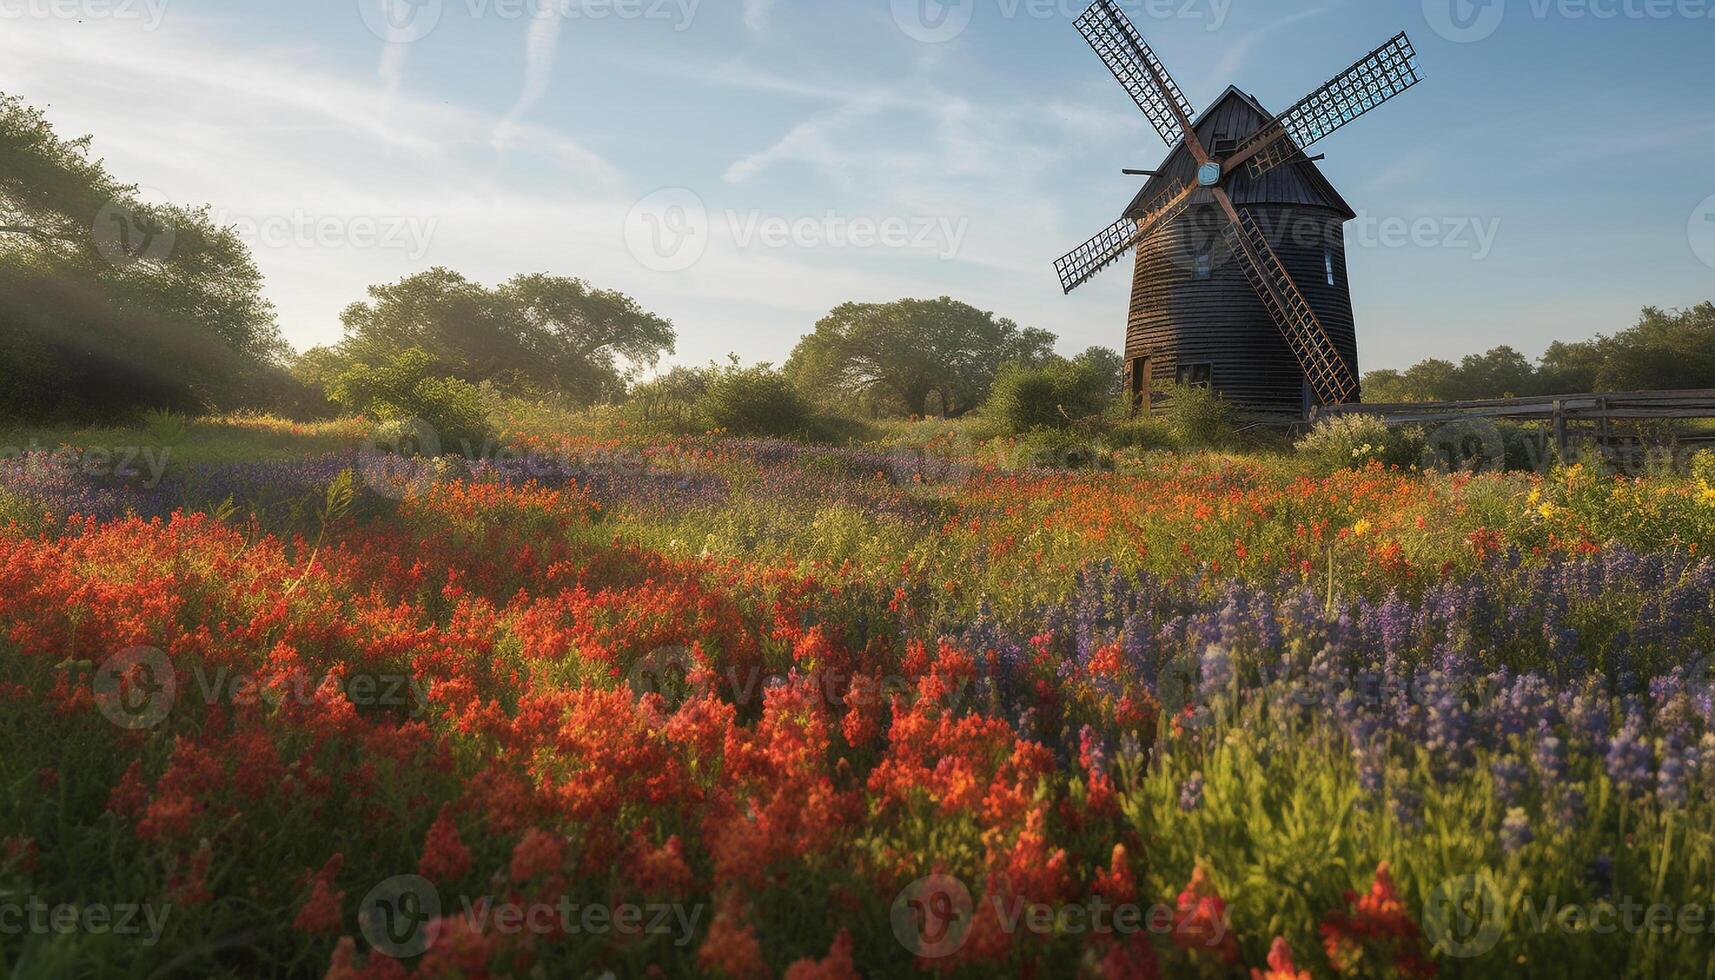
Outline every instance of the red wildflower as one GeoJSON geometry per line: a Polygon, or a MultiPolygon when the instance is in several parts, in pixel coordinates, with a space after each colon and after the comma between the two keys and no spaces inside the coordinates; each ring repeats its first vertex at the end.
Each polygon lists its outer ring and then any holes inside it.
{"type": "Polygon", "coordinates": [[[826,957],[819,961],[807,958],[791,964],[785,974],[785,980],[862,980],[854,965],[852,955],[853,942],[848,930],[842,929],[835,938],[826,957]]]}
{"type": "Polygon", "coordinates": [[[340,938],[331,959],[329,969],[323,980],[406,980],[408,974],[404,966],[397,959],[378,953],[372,953],[362,967],[357,965],[356,943],[352,937],[348,936],[340,938]]]}
{"type": "Polygon", "coordinates": [[[1218,894],[1203,867],[1198,865],[1187,887],[1178,897],[1173,936],[1175,944],[1194,952],[1217,955],[1226,964],[1236,963],[1238,959],[1237,943],[1229,928],[1225,902],[1218,894]]]}
{"type": "Polygon", "coordinates": [[[1295,965],[1290,947],[1283,938],[1276,937],[1267,958],[1269,970],[1251,969],[1252,980],[1311,980],[1311,974],[1307,971],[1300,971],[1295,965]]]}
{"type": "Polygon", "coordinates": [[[1116,905],[1128,905],[1137,901],[1137,890],[1125,846],[1121,844],[1115,844],[1112,851],[1109,869],[1097,868],[1092,889],[1110,903],[1116,905]]]}
{"type": "Polygon", "coordinates": [[[524,882],[538,875],[546,875],[558,872],[565,862],[565,842],[562,837],[531,827],[515,847],[510,864],[510,872],[513,882],[524,882]]]}
{"type": "Polygon", "coordinates": [[[1099,972],[1103,980],[1158,980],[1159,968],[1155,950],[1146,933],[1134,931],[1122,940],[1113,942],[1100,962],[1099,972]]]}
{"type": "Polygon", "coordinates": [[[697,955],[699,965],[706,970],[719,973],[732,980],[750,980],[769,977],[770,972],[763,958],[760,945],[751,926],[743,921],[744,914],[736,898],[729,896],[723,899],[697,955]]]}
{"type": "Polygon", "coordinates": [[[186,868],[182,875],[175,873],[168,885],[168,901],[175,905],[193,906],[212,900],[213,896],[207,885],[207,876],[211,868],[214,854],[210,843],[205,840],[190,856],[185,862],[186,868]]]}
{"type": "Polygon", "coordinates": [[[1427,978],[1436,975],[1437,966],[1426,956],[1418,923],[1409,913],[1392,883],[1387,861],[1377,867],[1371,891],[1361,896],[1354,892],[1345,893],[1347,908],[1330,912],[1320,927],[1327,956],[1336,970],[1344,974],[1357,974],[1391,969],[1407,977],[1427,978]]]}
{"type": "Polygon", "coordinates": [[[450,805],[444,805],[428,831],[419,864],[419,873],[425,878],[437,884],[446,884],[463,878],[471,868],[471,856],[467,847],[463,844],[451,815],[450,805]]]}
{"type": "Polygon", "coordinates": [[[343,917],[342,908],[346,892],[334,888],[334,881],[343,862],[343,854],[335,854],[314,876],[309,896],[294,919],[294,928],[309,935],[332,935],[340,930],[343,917]]]}

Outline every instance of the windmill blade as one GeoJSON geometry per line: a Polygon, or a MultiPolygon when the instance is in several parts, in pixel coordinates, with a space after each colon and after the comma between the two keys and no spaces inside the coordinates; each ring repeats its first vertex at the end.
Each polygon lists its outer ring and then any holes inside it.
{"type": "Polygon", "coordinates": [[[1141,219],[1123,217],[1081,246],[1055,262],[1064,293],[1069,293],[1115,262],[1184,212],[1189,205],[1196,189],[1176,180],[1158,199],[1152,207],[1141,219]]]}
{"type": "Polygon", "coordinates": [[[1097,0],[1075,22],[1076,27],[1141,109],[1166,143],[1171,146],[1188,137],[1195,143],[1195,135],[1191,130],[1192,108],[1181,91],[1115,0],[1097,0]]]}
{"type": "Polygon", "coordinates": [[[1422,81],[1415,49],[1404,31],[1286,111],[1239,147],[1238,151],[1224,162],[1223,171],[1230,174],[1241,165],[1248,165],[1253,178],[1259,177],[1302,153],[1306,149],[1422,81]]]}
{"type": "Polygon", "coordinates": [[[1226,232],[1227,241],[1234,254],[1242,258],[1241,266],[1252,286],[1279,327],[1294,355],[1301,365],[1318,400],[1325,405],[1342,405],[1352,398],[1357,388],[1351,369],[1255,221],[1248,213],[1235,209],[1223,191],[1216,191],[1231,219],[1226,232]]]}

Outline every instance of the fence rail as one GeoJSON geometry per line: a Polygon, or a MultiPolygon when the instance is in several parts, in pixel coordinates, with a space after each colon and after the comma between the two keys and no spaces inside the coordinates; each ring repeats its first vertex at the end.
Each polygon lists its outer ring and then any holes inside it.
{"type": "MultiPolygon", "coordinates": [[[[1644,433],[1635,425],[1626,425],[1617,433],[1613,423],[1694,421],[1715,419],[1715,389],[1673,391],[1592,393],[1434,403],[1362,404],[1322,407],[1313,412],[1312,419],[1356,415],[1380,417],[1388,425],[1435,424],[1477,419],[1548,422],[1552,425],[1556,444],[1563,457],[1568,453],[1574,425],[1595,427],[1594,438],[1606,449],[1620,449],[1645,443],[1644,433]]],[[[1715,444],[1715,431],[1673,431],[1666,433],[1678,445],[1715,444]]]]}

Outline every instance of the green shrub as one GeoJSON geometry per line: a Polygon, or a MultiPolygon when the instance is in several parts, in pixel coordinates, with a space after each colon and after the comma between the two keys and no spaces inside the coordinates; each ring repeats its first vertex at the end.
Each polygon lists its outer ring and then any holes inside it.
{"type": "Polygon", "coordinates": [[[1112,453],[1100,444],[1063,429],[1043,427],[1033,430],[1023,435],[1013,444],[1008,462],[1015,468],[1082,470],[1088,469],[1112,470],[1115,464],[1112,453]]]}
{"type": "Polygon", "coordinates": [[[696,402],[698,414],[710,427],[741,435],[787,436],[808,435],[813,425],[812,412],[797,390],[783,374],[767,365],[749,368],[729,367],[716,373],[696,402]]]}
{"type": "Polygon", "coordinates": [[[1110,410],[1105,419],[1104,432],[1106,442],[1115,449],[1130,449],[1143,451],[1176,449],[1177,443],[1173,431],[1165,419],[1157,415],[1142,413],[1127,418],[1122,407],[1110,410]]]}
{"type": "Polygon", "coordinates": [[[1694,454],[1691,461],[1691,476],[1704,486],[1715,487],[1715,451],[1709,450],[1701,450],[1694,454]]]}
{"type": "Polygon", "coordinates": [[[999,429],[1010,435],[1039,428],[1065,428],[1099,413],[1108,400],[1111,383],[1106,373],[1090,362],[1056,359],[1045,364],[1033,366],[1014,364],[1003,367],[983,411],[999,429]]]}
{"type": "Polygon", "coordinates": [[[1181,448],[1212,449],[1229,448],[1236,440],[1234,429],[1234,409],[1230,403],[1206,388],[1174,385],[1168,392],[1159,414],[1175,441],[1181,448]]]}
{"type": "Polygon", "coordinates": [[[1375,461],[1403,468],[1421,465],[1426,447],[1424,430],[1410,426],[1389,426],[1378,417],[1362,415],[1337,415],[1320,420],[1313,429],[1295,444],[1298,454],[1322,472],[1329,473],[1345,468],[1358,468],[1375,461]]]}
{"type": "Polygon", "coordinates": [[[405,427],[413,431],[418,449],[429,454],[462,452],[468,455],[480,451],[490,434],[486,396],[480,387],[455,378],[431,376],[432,356],[414,347],[398,354],[390,361],[376,366],[359,362],[337,376],[329,387],[329,397],[351,411],[373,416],[403,438],[405,427]]]}

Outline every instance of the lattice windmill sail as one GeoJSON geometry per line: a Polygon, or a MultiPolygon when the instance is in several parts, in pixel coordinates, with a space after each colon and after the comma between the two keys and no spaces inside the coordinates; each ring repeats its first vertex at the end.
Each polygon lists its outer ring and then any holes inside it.
{"type": "Polygon", "coordinates": [[[1063,289],[1069,293],[1134,250],[1138,253],[1127,342],[1128,388],[1140,400],[1158,380],[1207,385],[1245,406],[1270,411],[1358,399],[1356,345],[1341,228],[1355,215],[1303,151],[1422,81],[1415,50],[1403,32],[1276,117],[1234,87],[1196,119],[1186,97],[1115,0],[1096,0],[1075,26],[1173,151],[1118,221],[1055,263],[1063,289]]]}

